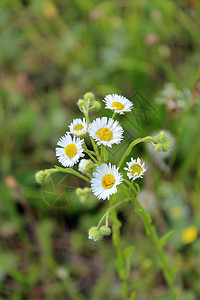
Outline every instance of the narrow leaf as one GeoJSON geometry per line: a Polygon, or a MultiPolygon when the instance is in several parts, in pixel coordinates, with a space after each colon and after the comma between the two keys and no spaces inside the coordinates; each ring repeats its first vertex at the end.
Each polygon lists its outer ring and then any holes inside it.
{"type": "Polygon", "coordinates": [[[167,233],[163,236],[161,237],[159,241],[159,245],[161,248],[164,247],[169,240],[172,236],[174,234],[175,230],[173,230],[167,233]]]}

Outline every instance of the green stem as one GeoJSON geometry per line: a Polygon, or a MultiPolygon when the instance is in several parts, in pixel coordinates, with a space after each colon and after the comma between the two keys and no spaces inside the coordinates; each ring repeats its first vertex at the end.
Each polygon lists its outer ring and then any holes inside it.
{"type": "Polygon", "coordinates": [[[116,114],[116,112],[113,112],[112,118],[113,120],[116,114]]]}
{"type": "Polygon", "coordinates": [[[72,174],[90,183],[90,179],[76,171],[70,168],[64,168],[57,166],[55,166],[56,169],[62,172],[72,174]]]}
{"type": "Polygon", "coordinates": [[[128,201],[129,199],[130,201],[130,197],[127,197],[127,198],[117,203],[111,207],[106,210],[106,211],[100,220],[97,226],[98,230],[99,229],[105,217],[106,217],[106,221],[107,220],[109,215],[112,210],[123,203],[128,201]]]}
{"type": "Polygon", "coordinates": [[[84,152],[88,154],[89,157],[90,155],[90,157],[94,162],[98,164],[98,162],[96,158],[94,157],[92,153],[95,153],[92,151],[88,150],[88,149],[85,143],[83,143],[84,152]]]}
{"type": "Polygon", "coordinates": [[[124,256],[123,252],[122,247],[120,232],[120,228],[121,226],[117,216],[115,200],[115,196],[111,196],[110,201],[110,205],[112,209],[112,212],[114,219],[112,226],[112,237],[113,243],[116,249],[117,254],[117,258],[118,268],[117,267],[118,274],[121,280],[122,280],[122,284],[121,288],[123,300],[127,300],[128,296],[128,279],[126,273],[126,268],[124,256]]]}
{"type": "Polygon", "coordinates": [[[174,276],[168,263],[166,260],[164,252],[162,247],[160,246],[159,241],[159,237],[155,228],[152,224],[152,220],[151,217],[144,209],[137,198],[135,197],[131,199],[134,202],[141,212],[141,216],[142,216],[146,231],[153,243],[157,251],[158,256],[160,261],[162,270],[163,270],[164,276],[169,287],[174,298],[172,299],[177,299],[177,296],[174,283],[174,276]]]}
{"type": "Polygon", "coordinates": [[[139,138],[130,143],[129,147],[127,149],[123,155],[118,165],[119,169],[120,168],[125,159],[130,153],[133,147],[141,142],[150,142],[152,139],[152,137],[148,136],[147,137],[141,138],[139,138]]]}

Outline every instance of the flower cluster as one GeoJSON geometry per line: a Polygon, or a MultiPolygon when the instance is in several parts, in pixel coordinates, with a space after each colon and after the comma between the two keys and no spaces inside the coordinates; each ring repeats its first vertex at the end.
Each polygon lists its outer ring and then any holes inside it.
{"type": "MultiPolygon", "coordinates": [[[[133,147],[140,142],[146,142],[151,144],[155,151],[169,151],[170,144],[166,136],[165,132],[162,131],[154,137],[147,137],[135,140],[130,144],[117,165],[111,165],[111,163],[107,163],[108,157],[108,153],[106,147],[110,148],[114,145],[118,145],[123,139],[123,135],[124,131],[120,123],[114,119],[117,113],[122,115],[126,112],[130,112],[133,106],[132,102],[125,97],[115,94],[106,95],[103,101],[105,104],[105,108],[112,110],[113,114],[109,119],[107,116],[97,118],[90,123],[89,112],[100,109],[101,103],[95,99],[94,94],[89,92],[84,95],[83,99],[79,99],[77,104],[80,110],[84,115],[83,119],[77,118],[68,126],[69,130],[59,139],[55,151],[58,161],[66,168],[57,167],[50,170],[67,172],[76,175],[90,183],[90,187],[81,188],[77,188],[76,195],[82,203],[86,202],[91,191],[98,199],[109,200],[112,195],[116,194],[120,190],[130,195],[131,189],[135,189],[133,182],[138,178],[142,178],[146,170],[145,164],[138,158],[131,157],[130,161],[126,161],[127,156],[131,153],[133,147]],[[127,165],[124,169],[127,176],[131,181],[127,180],[119,170],[125,161],[127,165]],[[85,136],[88,134],[91,141],[92,149],[87,148],[85,136]],[[77,171],[70,168],[79,163],[77,171]]],[[[107,222],[110,210],[104,214],[103,220],[106,216],[106,222],[105,226],[101,226],[102,220],[97,227],[91,227],[89,233],[89,239],[98,240],[103,236],[108,236],[111,232],[107,222]]],[[[52,174],[45,170],[36,174],[36,180],[41,183],[52,174]]],[[[127,201],[125,199],[111,207],[127,201]]]]}
{"type": "MultiPolygon", "coordinates": [[[[109,199],[111,195],[117,193],[117,186],[122,183],[123,179],[118,167],[110,164],[106,164],[106,161],[102,157],[106,150],[105,147],[111,147],[115,144],[119,144],[123,138],[123,129],[119,122],[113,118],[101,117],[103,118],[98,118],[89,123],[88,112],[96,107],[95,103],[98,102],[94,98],[94,94],[90,93],[84,94],[84,100],[79,98],[78,105],[80,109],[86,117],[82,119],[75,119],[69,126],[69,131],[67,131],[65,135],[60,138],[57,144],[59,147],[56,148],[56,155],[60,163],[65,167],[71,167],[77,163],[79,159],[85,156],[85,153],[89,155],[95,160],[87,159],[82,159],[79,164],[78,169],[81,172],[87,175],[91,180],[91,190],[98,199],[109,199]],[[88,133],[93,143],[97,144],[93,151],[88,150],[83,138],[88,133]],[[99,158],[98,146],[101,146],[101,154],[99,158]]],[[[131,101],[124,97],[115,94],[105,95],[104,103],[105,101],[105,107],[111,110],[115,113],[123,114],[130,111],[133,105],[131,101]]],[[[144,163],[141,162],[140,158],[135,159],[131,158],[131,162],[127,162],[128,168],[124,169],[128,171],[127,176],[131,179],[142,178],[142,177],[146,170],[144,163]]],[[[84,203],[85,196],[81,195],[82,199],[84,203]]]]}

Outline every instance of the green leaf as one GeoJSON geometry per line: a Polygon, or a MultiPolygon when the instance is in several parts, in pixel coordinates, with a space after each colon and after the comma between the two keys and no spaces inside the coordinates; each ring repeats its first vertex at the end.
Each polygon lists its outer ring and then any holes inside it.
{"type": "Polygon", "coordinates": [[[124,262],[123,260],[119,258],[119,259],[116,260],[116,265],[119,276],[121,280],[122,280],[126,279],[126,276],[124,268],[124,262]]]}
{"type": "Polygon", "coordinates": [[[161,248],[164,247],[174,233],[176,231],[174,230],[173,230],[169,232],[165,234],[165,235],[161,237],[159,241],[159,245],[161,248]]]}
{"type": "Polygon", "coordinates": [[[133,252],[135,248],[134,246],[130,246],[126,248],[123,253],[126,267],[126,274],[127,278],[128,278],[131,267],[133,252]]]}
{"type": "Polygon", "coordinates": [[[124,251],[124,257],[127,258],[131,256],[132,256],[133,252],[135,248],[134,246],[131,246],[127,247],[124,251]]]}

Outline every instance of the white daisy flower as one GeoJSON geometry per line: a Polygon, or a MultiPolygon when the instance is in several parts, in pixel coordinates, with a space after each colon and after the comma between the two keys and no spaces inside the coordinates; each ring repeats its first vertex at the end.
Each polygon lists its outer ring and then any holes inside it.
{"type": "Polygon", "coordinates": [[[83,149],[82,145],[84,141],[77,137],[73,136],[73,139],[69,133],[66,133],[65,135],[61,137],[57,144],[59,147],[56,148],[56,156],[57,156],[60,163],[65,167],[71,167],[78,162],[79,158],[84,156],[85,154],[83,153],[84,149],[83,149]]]}
{"type": "Polygon", "coordinates": [[[77,136],[81,136],[85,134],[86,134],[87,130],[87,123],[84,117],[82,121],[79,117],[78,119],[74,119],[72,123],[69,126],[70,133],[71,133],[77,136]]]}
{"type": "Polygon", "coordinates": [[[103,118],[98,118],[91,123],[89,124],[88,131],[89,135],[94,138],[98,145],[104,145],[112,148],[112,144],[119,144],[123,138],[123,129],[119,123],[118,122],[118,121],[111,119],[113,118],[101,117],[103,118]]]}
{"type": "Polygon", "coordinates": [[[118,171],[119,167],[117,169],[115,165],[111,166],[111,164],[108,165],[104,163],[99,166],[97,166],[97,167],[93,174],[93,178],[91,180],[91,188],[94,194],[97,198],[105,200],[107,197],[109,201],[110,194],[111,195],[117,193],[117,185],[119,185],[123,180],[122,176],[118,171]]]}
{"type": "Polygon", "coordinates": [[[105,100],[103,100],[106,104],[105,108],[113,110],[115,113],[124,114],[124,112],[130,112],[132,108],[133,105],[132,102],[125,97],[120,95],[114,94],[110,94],[105,96],[105,100]]]}
{"type": "Polygon", "coordinates": [[[123,168],[128,171],[127,174],[130,180],[132,177],[134,181],[137,178],[143,178],[143,176],[146,170],[145,165],[143,162],[142,164],[140,158],[135,159],[131,158],[131,162],[127,162],[128,168],[123,168]]]}

